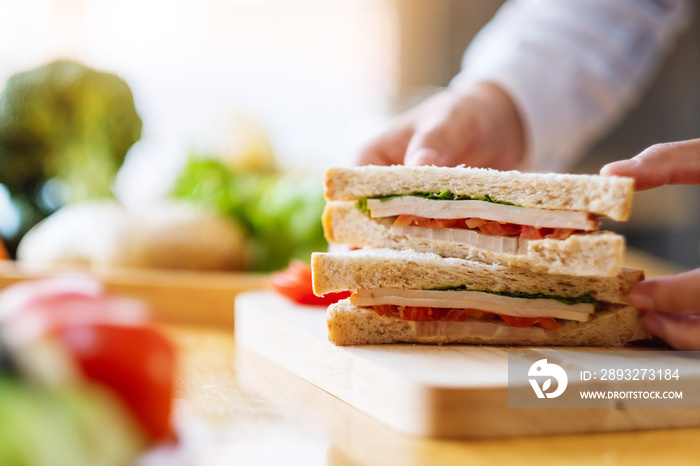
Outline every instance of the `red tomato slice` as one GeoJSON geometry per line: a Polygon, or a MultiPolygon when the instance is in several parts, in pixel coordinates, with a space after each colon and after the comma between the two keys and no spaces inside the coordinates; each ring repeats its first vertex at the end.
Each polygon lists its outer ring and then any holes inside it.
{"type": "Polygon", "coordinates": [[[377,306],[373,306],[374,311],[378,313],[381,316],[391,316],[398,317],[397,306],[389,305],[375,305],[377,306]]]}
{"type": "Polygon", "coordinates": [[[401,312],[399,306],[391,305],[379,305],[372,307],[379,315],[402,318],[403,320],[416,321],[439,321],[462,322],[466,321],[469,317],[481,320],[492,320],[500,318],[506,325],[518,327],[527,327],[538,325],[546,329],[556,329],[562,327],[555,318],[545,317],[530,318],[501,315],[490,312],[472,309],[438,308],[410,306],[405,306],[401,312]]]}
{"type": "Polygon", "coordinates": [[[432,228],[435,227],[434,224],[434,219],[427,218],[423,217],[413,216],[412,217],[411,225],[428,228],[432,228]]]}
{"type": "Polygon", "coordinates": [[[569,238],[576,231],[573,229],[559,228],[555,228],[552,233],[547,235],[546,238],[548,238],[560,240],[565,240],[569,238]]]}
{"type": "Polygon", "coordinates": [[[403,312],[399,306],[391,305],[378,305],[372,307],[376,312],[381,315],[401,318],[405,320],[418,321],[439,321],[462,322],[466,321],[468,317],[481,318],[491,318],[496,316],[494,314],[473,309],[440,308],[409,306],[403,307],[403,312]]]}
{"type": "Polygon", "coordinates": [[[430,321],[437,320],[438,314],[437,312],[434,312],[433,308],[427,307],[420,307],[408,306],[404,308],[403,317],[404,320],[417,321],[430,321]]]}
{"type": "Polygon", "coordinates": [[[473,309],[472,309],[470,313],[470,317],[481,320],[498,320],[498,315],[491,312],[473,309]]]}
{"type": "Polygon", "coordinates": [[[403,214],[397,217],[393,224],[393,226],[400,227],[410,226],[412,224],[415,217],[413,215],[403,214]]]}
{"type": "Polygon", "coordinates": [[[526,240],[535,240],[544,239],[545,236],[542,233],[541,229],[536,228],[531,226],[523,225],[521,233],[520,238],[526,240]]]}
{"type": "Polygon", "coordinates": [[[500,316],[503,322],[507,325],[517,327],[529,327],[537,323],[537,318],[520,317],[501,315],[500,316]]]}
{"type": "Polygon", "coordinates": [[[417,226],[425,228],[454,228],[465,229],[465,219],[435,219],[415,216],[408,214],[402,214],[397,217],[392,226],[400,227],[409,226],[417,226]]]}
{"type": "Polygon", "coordinates": [[[478,228],[484,224],[488,222],[489,221],[479,218],[470,218],[466,219],[466,226],[471,229],[475,229],[478,228]]]}
{"type": "Polygon", "coordinates": [[[118,395],[136,418],[152,442],[156,442],[172,438],[171,421],[171,407],[174,390],[175,351],[171,343],[160,333],[149,327],[106,324],[79,324],[56,328],[52,334],[58,335],[68,348],[78,365],[89,379],[103,385],[118,395]]]}
{"type": "Polygon", "coordinates": [[[464,219],[434,219],[433,224],[433,228],[447,228],[460,229],[464,229],[466,226],[464,219]]]}
{"type": "Polygon", "coordinates": [[[517,327],[530,327],[539,323],[544,328],[550,329],[561,328],[561,325],[557,322],[555,318],[547,317],[535,317],[535,318],[500,315],[501,318],[506,325],[517,327]]]}
{"type": "Polygon", "coordinates": [[[472,310],[468,309],[448,309],[442,316],[441,320],[452,322],[463,322],[467,320],[470,316],[472,314],[472,310]]]}
{"type": "Polygon", "coordinates": [[[481,225],[479,228],[483,234],[493,236],[500,236],[504,235],[502,226],[499,222],[489,221],[481,225]]]}
{"type": "Polygon", "coordinates": [[[397,217],[392,225],[397,227],[416,226],[427,228],[446,228],[479,230],[484,234],[492,236],[520,236],[521,239],[528,240],[536,240],[548,238],[562,240],[568,239],[577,230],[562,228],[539,228],[527,225],[522,225],[485,220],[480,218],[454,219],[433,219],[406,214],[402,214],[397,217]]]}
{"type": "Polygon", "coordinates": [[[538,321],[539,325],[546,329],[558,329],[562,327],[560,323],[554,318],[550,317],[542,317],[537,319],[539,320],[538,321]]]}
{"type": "Polygon", "coordinates": [[[291,262],[287,269],[272,274],[270,283],[273,290],[291,300],[300,304],[311,305],[327,306],[347,297],[351,296],[351,291],[331,293],[321,296],[316,296],[313,292],[313,287],[312,272],[310,266],[301,261],[296,260],[291,262]]]}
{"type": "Polygon", "coordinates": [[[492,236],[506,236],[519,235],[521,230],[521,226],[515,224],[505,223],[493,221],[483,221],[478,227],[480,231],[484,234],[492,236]]]}
{"type": "Polygon", "coordinates": [[[489,234],[501,236],[513,236],[521,234],[521,226],[514,224],[498,222],[488,222],[483,225],[480,228],[484,233],[489,234]],[[486,233],[483,228],[487,228],[492,233],[486,233]]]}

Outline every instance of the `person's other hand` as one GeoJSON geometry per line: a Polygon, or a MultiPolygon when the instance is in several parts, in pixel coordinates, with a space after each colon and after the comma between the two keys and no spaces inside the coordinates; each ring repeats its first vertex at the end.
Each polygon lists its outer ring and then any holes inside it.
{"type": "Polygon", "coordinates": [[[396,119],[391,127],[367,146],[361,153],[357,161],[358,165],[390,165],[394,164],[451,166],[464,165],[480,167],[488,167],[505,170],[515,168],[524,155],[524,133],[519,113],[509,96],[497,84],[481,83],[465,89],[445,89],[396,119]]]}
{"type": "MultiPolygon", "coordinates": [[[[638,283],[630,292],[629,300],[632,305],[646,312],[641,321],[648,331],[661,338],[672,347],[679,350],[700,350],[700,268],[677,275],[655,278],[638,283]]],[[[700,139],[681,142],[661,144],[653,146],[631,159],[614,162],[601,168],[601,175],[629,176],[635,178],[635,190],[645,190],[669,184],[700,184],[700,139]]]]}

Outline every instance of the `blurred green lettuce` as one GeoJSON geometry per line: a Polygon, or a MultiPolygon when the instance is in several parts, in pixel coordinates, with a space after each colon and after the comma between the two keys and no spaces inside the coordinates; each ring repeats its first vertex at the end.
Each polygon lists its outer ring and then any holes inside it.
{"type": "Polygon", "coordinates": [[[253,256],[253,269],[257,271],[271,271],[286,267],[291,259],[300,259],[309,263],[311,252],[326,250],[328,246],[323,234],[321,216],[325,203],[320,175],[305,172],[267,173],[231,169],[218,159],[191,155],[176,181],[173,193],[174,197],[204,206],[235,219],[245,227],[251,240],[253,256]]]}

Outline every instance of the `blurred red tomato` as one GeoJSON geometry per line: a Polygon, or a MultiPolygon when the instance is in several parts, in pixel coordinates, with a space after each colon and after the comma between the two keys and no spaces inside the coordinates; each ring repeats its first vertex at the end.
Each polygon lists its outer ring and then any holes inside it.
{"type": "Polygon", "coordinates": [[[291,262],[288,268],[279,272],[273,273],[271,277],[271,286],[273,290],[282,295],[299,304],[326,306],[334,303],[351,295],[351,291],[347,291],[327,294],[322,296],[316,296],[313,291],[313,284],[311,267],[303,262],[298,260],[291,262]]]}

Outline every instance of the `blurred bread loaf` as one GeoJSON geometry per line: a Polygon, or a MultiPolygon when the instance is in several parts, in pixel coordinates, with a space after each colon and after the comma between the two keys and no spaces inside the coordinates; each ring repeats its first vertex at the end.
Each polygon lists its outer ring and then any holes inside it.
{"type": "Polygon", "coordinates": [[[168,269],[211,270],[240,270],[246,268],[249,261],[245,233],[240,226],[229,219],[189,204],[172,202],[147,206],[137,210],[129,210],[114,200],[102,200],[69,205],[61,209],[38,224],[24,236],[18,247],[17,259],[20,266],[32,269],[54,268],[58,266],[73,266],[101,269],[113,267],[134,267],[168,269]]]}

